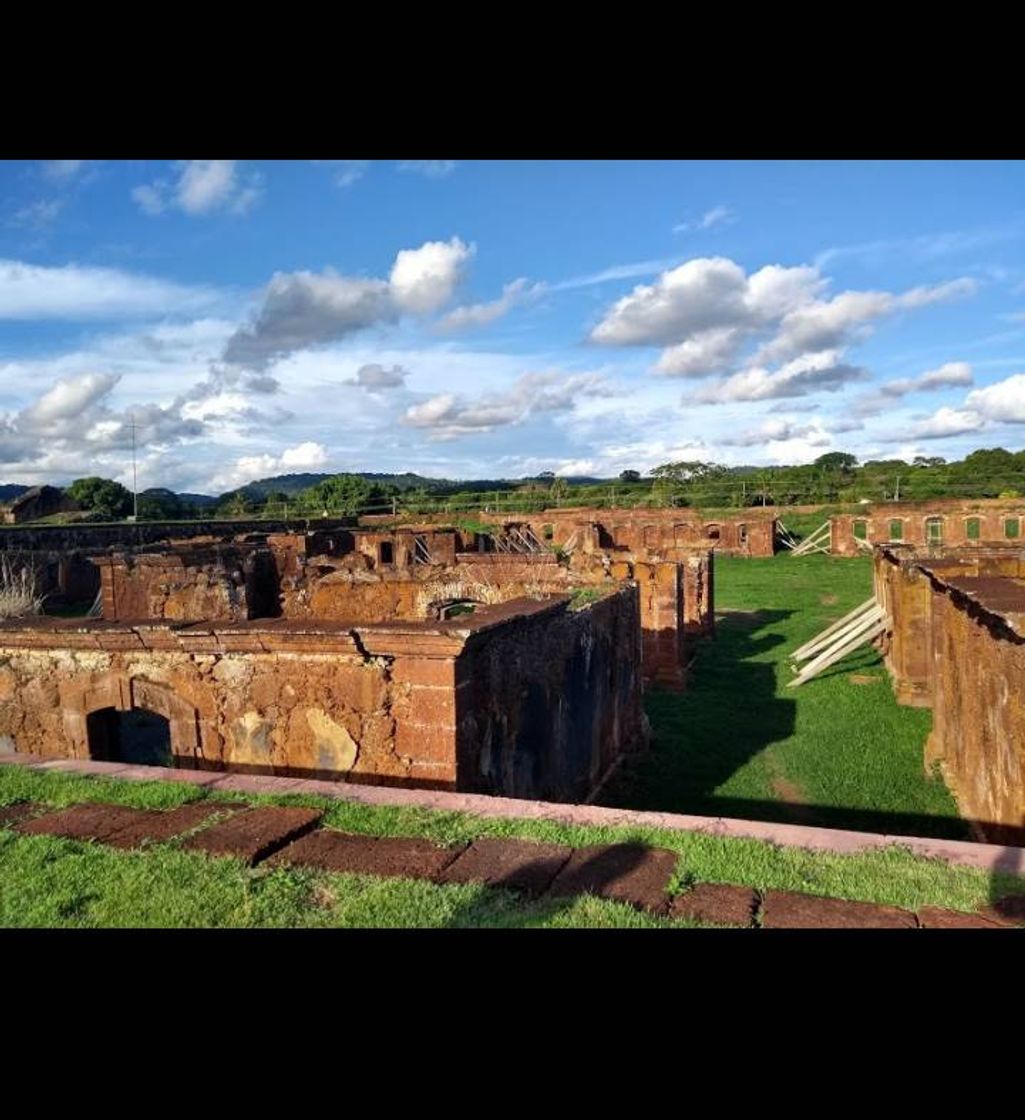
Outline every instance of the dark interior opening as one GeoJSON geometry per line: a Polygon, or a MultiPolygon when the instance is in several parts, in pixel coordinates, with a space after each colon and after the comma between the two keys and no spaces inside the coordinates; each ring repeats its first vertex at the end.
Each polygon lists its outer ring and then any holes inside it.
{"type": "Polygon", "coordinates": [[[392,542],[381,542],[379,546],[379,560],[381,564],[392,564],[394,561],[394,550],[392,542]]]}
{"type": "Polygon", "coordinates": [[[173,766],[169,720],[154,712],[140,708],[121,712],[111,706],[91,713],[86,718],[90,757],[97,760],[156,766],[173,766]]]}

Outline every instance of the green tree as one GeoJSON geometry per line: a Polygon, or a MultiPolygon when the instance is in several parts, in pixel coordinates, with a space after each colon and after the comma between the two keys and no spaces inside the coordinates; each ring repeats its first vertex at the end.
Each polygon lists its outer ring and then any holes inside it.
{"type": "Polygon", "coordinates": [[[95,512],[107,519],[116,520],[127,516],[133,511],[133,497],[131,492],[118,482],[96,476],[74,480],[65,492],[83,509],[95,512]]]}
{"type": "Polygon", "coordinates": [[[622,471],[619,476],[619,481],[626,483],[635,483],[641,481],[641,473],[636,470],[628,469],[622,471]]]}

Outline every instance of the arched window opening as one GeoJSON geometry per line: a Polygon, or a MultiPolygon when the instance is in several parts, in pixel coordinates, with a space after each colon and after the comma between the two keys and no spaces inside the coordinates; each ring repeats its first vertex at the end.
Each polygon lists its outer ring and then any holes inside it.
{"type": "Polygon", "coordinates": [[[853,522],[853,534],[856,540],[867,541],[868,537],[868,522],[865,520],[857,520],[853,522]]]}
{"type": "Polygon", "coordinates": [[[380,542],[379,549],[379,562],[383,565],[389,565],[394,563],[394,547],[392,542],[380,542]]]}
{"type": "Polygon", "coordinates": [[[1017,539],[1020,535],[1020,519],[1017,517],[1009,517],[1004,519],[1004,534],[1006,539],[1017,539]]]}
{"type": "Polygon", "coordinates": [[[889,537],[890,541],[897,542],[903,540],[903,523],[902,519],[897,518],[890,520],[889,527],[889,537]]]}
{"type": "Polygon", "coordinates": [[[90,758],[98,760],[133,764],[170,767],[174,765],[169,720],[158,714],[142,707],[123,712],[110,706],[90,713],[87,718],[87,730],[90,758]]]}
{"type": "Polygon", "coordinates": [[[712,540],[719,540],[721,535],[720,526],[713,524],[706,527],[706,533],[707,539],[712,540]]]}
{"type": "Polygon", "coordinates": [[[935,517],[926,519],[926,539],[929,544],[937,544],[942,543],[943,537],[943,518],[939,517],[935,517]]]}
{"type": "Polygon", "coordinates": [[[972,517],[967,519],[965,523],[965,535],[967,540],[979,540],[981,535],[981,523],[980,519],[976,517],[972,517]]]}

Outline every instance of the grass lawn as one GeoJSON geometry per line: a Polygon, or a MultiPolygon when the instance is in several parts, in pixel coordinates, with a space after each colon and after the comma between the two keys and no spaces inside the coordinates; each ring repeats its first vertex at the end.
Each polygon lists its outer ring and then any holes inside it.
{"type": "MultiPolygon", "coordinates": [[[[666,927],[686,925],[641,914],[623,905],[592,898],[527,902],[510,893],[486,888],[296,870],[249,869],[237,861],[184,851],[175,841],[132,852],[44,836],[24,836],[0,829],[0,927],[558,927],[591,928],[666,927]]],[[[672,889],[683,889],[694,881],[730,882],[765,889],[787,889],[915,908],[931,904],[969,911],[1007,894],[1025,894],[1024,880],[919,858],[898,847],[849,857],[814,853],[756,842],[650,829],[579,828],[538,821],[492,820],[461,814],[365,806],[309,797],[245,797],[236,798],[253,803],[301,804],[326,808],[323,825],[366,834],[422,836],[447,844],[480,836],[509,836],[577,845],[637,840],[674,850],[680,858],[672,889]]],[[[0,805],[29,799],[59,806],[85,801],[101,801],[144,808],[168,808],[207,796],[205,791],[183,783],[140,783],[58,774],[38,774],[12,765],[0,767],[0,805]]]]}
{"type": "Polygon", "coordinates": [[[819,555],[795,558],[786,553],[771,559],[715,557],[717,636],[701,645],[683,695],[653,689],[645,702],[656,740],[651,752],[626,765],[601,798],[604,803],[630,807],[769,820],[905,834],[967,839],[971,838],[942,779],[924,774],[922,749],[931,726],[931,712],[897,706],[881,657],[871,647],[856,652],[799,688],[789,689],[788,654],[871,595],[871,558],[842,559],[819,555]]]}

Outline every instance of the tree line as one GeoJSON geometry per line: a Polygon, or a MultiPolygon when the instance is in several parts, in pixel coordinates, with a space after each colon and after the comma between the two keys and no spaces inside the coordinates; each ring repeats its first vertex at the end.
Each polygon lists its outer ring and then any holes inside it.
{"type": "MultiPolygon", "coordinates": [[[[169,520],[217,517],[355,516],[364,513],[422,514],[487,508],[497,512],[532,512],[555,506],[696,506],[724,508],[918,501],[939,498],[1018,498],[1025,494],[1025,451],[979,449],[960,461],[948,462],[943,457],[917,457],[912,460],[871,460],[861,464],[853,454],[830,451],[806,466],[732,467],[704,461],[680,461],[663,464],[646,473],[624,469],[616,479],[575,485],[549,472],[492,490],[462,489],[455,484],[443,487],[404,487],[351,474],[332,475],[291,495],[279,490],[257,495],[244,487],[200,503],[166,489],[150,489],[138,495],[138,513],[140,520],[169,520]]],[[[133,494],[114,480],[92,477],[75,480],[66,490],[81,508],[107,520],[120,520],[132,514],[133,494]]]]}

